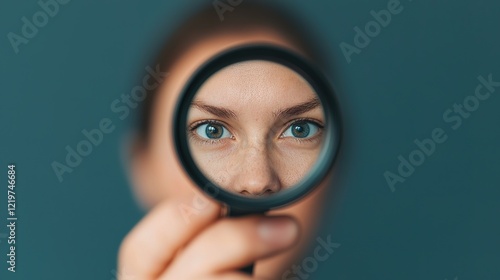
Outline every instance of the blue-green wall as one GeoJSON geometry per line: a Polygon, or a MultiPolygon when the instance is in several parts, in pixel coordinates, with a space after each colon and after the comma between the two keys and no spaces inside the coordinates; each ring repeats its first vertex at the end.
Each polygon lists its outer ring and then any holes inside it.
{"type": "MultiPolygon", "coordinates": [[[[500,279],[500,130],[500,86],[456,129],[451,128],[456,123],[443,118],[444,112],[474,93],[480,76],[500,82],[500,2],[491,0],[465,1],[401,0],[398,14],[393,14],[390,23],[347,61],[340,46],[344,42],[354,46],[355,27],[364,28],[373,18],[369,11],[387,9],[388,0],[369,0],[301,1],[279,1],[306,19],[330,51],[332,68],[327,73],[338,93],[345,124],[344,144],[338,161],[330,210],[325,215],[321,236],[341,245],[310,274],[312,279],[500,279]],[[441,128],[447,136],[411,175],[390,189],[383,172],[398,173],[399,155],[407,158],[417,147],[413,140],[429,138],[435,128],[441,128]]],[[[73,0],[63,6],[16,54],[7,36],[8,32],[21,33],[22,17],[30,18],[41,9],[35,0],[23,1],[3,1],[0,5],[0,160],[0,234],[6,234],[6,175],[8,162],[17,164],[17,271],[15,275],[6,271],[7,243],[0,235],[0,279],[114,279],[116,252],[121,239],[143,214],[135,204],[122,167],[121,152],[124,137],[134,117],[120,119],[110,108],[111,103],[136,85],[158,44],[193,7],[193,1],[168,0],[164,1],[73,0]],[[83,138],[81,130],[97,128],[102,118],[109,118],[115,127],[114,131],[105,135],[102,143],[59,183],[50,163],[64,160],[67,145],[74,147],[83,138]]],[[[246,6],[243,2],[233,13],[246,6]]]]}

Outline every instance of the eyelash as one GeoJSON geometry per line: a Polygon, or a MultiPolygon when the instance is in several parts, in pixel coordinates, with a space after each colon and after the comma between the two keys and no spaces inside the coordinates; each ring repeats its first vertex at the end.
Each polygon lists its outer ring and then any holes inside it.
{"type": "MultiPolygon", "coordinates": [[[[200,126],[206,124],[214,124],[224,126],[227,130],[227,125],[222,122],[214,120],[202,120],[191,124],[188,128],[190,138],[203,144],[218,144],[225,139],[206,139],[196,136],[195,130],[200,126]]],[[[280,134],[280,140],[283,134],[293,123],[303,121],[310,122],[319,127],[319,133],[313,137],[309,138],[291,138],[295,141],[300,142],[298,143],[312,142],[322,135],[323,130],[324,126],[320,121],[314,119],[308,118],[297,118],[299,119],[294,119],[286,123],[285,128],[280,134]]]]}
{"type": "MultiPolygon", "coordinates": [[[[206,124],[214,124],[224,126],[227,130],[227,125],[222,122],[214,120],[201,120],[203,121],[198,121],[191,124],[188,128],[190,139],[197,141],[198,143],[211,145],[220,143],[222,141],[226,139],[205,139],[197,136],[195,130],[200,126],[206,124]]],[[[233,139],[234,136],[230,138],[233,139]]]]}
{"type": "Polygon", "coordinates": [[[284,133],[290,126],[291,125],[296,122],[304,121],[312,123],[318,127],[319,132],[314,136],[310,138],[292,138],[293,141],[296,141],[300,143],[311,142],[316,141],[322,134],[324,127],[324,126],[319,120],[308,118],[297,118],[299,119],[294,119],[286,123],[285,128],[285,130],[280,133],[280,137],[278,138],[282,139],[282,137],[281,137],[284,133]]]}

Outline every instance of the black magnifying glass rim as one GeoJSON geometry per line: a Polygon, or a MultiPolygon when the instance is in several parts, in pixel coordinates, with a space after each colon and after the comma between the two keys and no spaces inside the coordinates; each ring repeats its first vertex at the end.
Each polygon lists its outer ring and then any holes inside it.
{"type": "Polygon", "coordinates": [[[174,141],[178,157],[189,175],[201,190],[213,198],[225,204],[231,212],[246,213],[260,213],[291,204],[311,192],[326,176],[333,166],[340,146],[341,126],[340,115],[335,95],[326,78],[314,67],[299,55],[277,46],[259,44],[261,45],[246,45],[230,49],[216,56],[200,67],[190,79],[180,95],[175,112],[173,126],[174,141]],[[190,154],[187,131],[187,117],[192,101],[199,89],[207,79],[220,70],[232,64],[252,60],[262,60],[277,63],[287,67],[303,77],[315,91],[323,107],[325,119],[323,145],[317,160],[307,176],[296,185],[290,188],[271,195],[257,198],[243,196],[227,191],[211,182],[200,170],[190,154]]]}

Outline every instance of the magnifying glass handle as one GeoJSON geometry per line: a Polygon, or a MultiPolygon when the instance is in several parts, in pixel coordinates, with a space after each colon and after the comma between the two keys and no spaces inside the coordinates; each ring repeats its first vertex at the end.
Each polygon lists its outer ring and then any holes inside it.
{"type": "Polygon", "coordinates": [[[240,270],[240,271],[245,273],[249,275],[252,275],[253,274],[254,264],[252,264],[248,266],[241,269],[240,270]]]}

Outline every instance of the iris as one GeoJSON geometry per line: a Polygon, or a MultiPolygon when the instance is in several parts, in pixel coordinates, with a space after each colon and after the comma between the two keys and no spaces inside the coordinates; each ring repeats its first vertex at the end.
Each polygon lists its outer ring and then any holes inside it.
{"type": "Polygon", "coordinates": [[[309,124],[305,122],[297,122],[299,123],[292,124],[291,129],[292,135],[295,137],[300,138],[304,138],[308,136],[310,132],[309,124]]]}
{"type": "Polygon", "coordinates": [[[310,138],[316,135],[319,131],[320,127],[316,124],[310,121],[301,120],[295,122],[291,124],[283,134],[283,137],[287,137],[302,138],[302,139],[306,138],[310,138]]]}
{"type": "Polygon", "coordinates": [[[206,126],[205,132],[208,138],[213,139],[217,139],[221,137],[224,129],[222,126],[214,124],[211,124],[206,126]]]}
{"type": "Polygon", "coordinates": [[[209,122],[210,123],[205,123],[198,126],[195,129],[196,134],[200,136],[201,138],[214,140],[225,138],[229,138],[232,136],[231,135],[227,129],[221,124],[209,122]]]}

